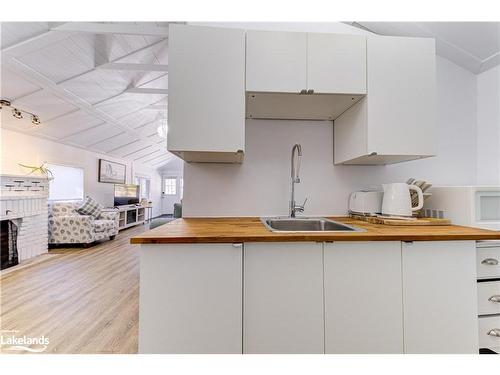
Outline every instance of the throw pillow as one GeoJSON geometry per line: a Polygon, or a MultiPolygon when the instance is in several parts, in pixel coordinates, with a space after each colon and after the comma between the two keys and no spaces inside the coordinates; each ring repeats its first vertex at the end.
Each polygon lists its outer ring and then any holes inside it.
{"type": "Polygon", "coordinates": [[[82,205],[76,209],[77,212],[83,215],[90,215],[94,217],[95,218],[99,218],[100,214],[104,207],[100,204],[95,201],[90,197],[86,197],[86,199],[82,205]]]}

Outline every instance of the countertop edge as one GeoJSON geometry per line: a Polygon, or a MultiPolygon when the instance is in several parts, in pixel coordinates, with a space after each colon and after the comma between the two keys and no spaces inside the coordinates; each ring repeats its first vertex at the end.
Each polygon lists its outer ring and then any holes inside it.
{"type": "Polygon", "coordinates": [[[391,235],[382,235],[372,236],[368,235],[360,236],[344,236],[340,235],[320,237],[321,236],[308,237],[303,235],[299,236],[254,237],[250,236],[240,237],[193,237],[171,238],[130,238],[130,244],[174,244],[205,243],[233,243],[256,242],[323,242],[346,241],[354,241],[358,242],[363,241],[453,241],[480,240],[500,240],[500,235],[441,235],[425,235],[413,236],[391,235]]]}

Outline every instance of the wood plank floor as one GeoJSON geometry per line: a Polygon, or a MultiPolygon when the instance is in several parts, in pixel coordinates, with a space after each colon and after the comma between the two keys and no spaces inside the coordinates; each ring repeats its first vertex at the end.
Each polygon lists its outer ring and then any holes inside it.
{"type": "MultiPolygon", "coordinates": [[[[48,255],[43,255],[21,267],[3,272],[0,281],[0,328],[3,332],[15,330],[16,337],[28,336],[33,337],[45,336],[51,341],[43,353],[137,353],[138,343],[139,254],[137,245],[129,245],[129,238],[146,230],[149,225],[143,225],[120,232],[115,240],[102,242],[88,249],[78,248],[64,248],[52,249],[48,255]]],[[[0,351],[4,353],[27,353],[24,351],[16,351],[8,350],[8,345],[3,345],[0,351]]]]}

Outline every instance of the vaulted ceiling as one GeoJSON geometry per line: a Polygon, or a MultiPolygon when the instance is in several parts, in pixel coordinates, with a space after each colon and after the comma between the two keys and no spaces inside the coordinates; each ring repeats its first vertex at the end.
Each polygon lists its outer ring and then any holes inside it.
{"type": "Polygon", "coordinates": [[[500,22],[349,22],[354,26],[361,27],[380,35],[426,37],[432,37],[436,39],[436,48],[437,54],[476,74],[483,72],[500,64],[500,22]]]}
{"type": "Polygon", "coordinates": [[[11,101],[13,106],[37,114],[41,120],[41,125],[33,125],[30,118],[15,119],[8,110],[2,110],[2,127],[53,140],[66,144],[142,163],[158,169],[174,158],[166,149],[166,141],[157,134],[158,127],[166,122],[168,86],[168,23],[87,23],[81,22],[59,23],[12,22],[1,24],[1,76],[0,97],[11,101]]]}

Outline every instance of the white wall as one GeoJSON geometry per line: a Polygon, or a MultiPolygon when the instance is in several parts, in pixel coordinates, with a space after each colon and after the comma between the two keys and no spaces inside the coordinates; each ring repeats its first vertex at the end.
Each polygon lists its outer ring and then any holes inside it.
{"type": "Polygon", "coordinates": [[[84,179],[85,195],[89,195],[105,206],[113,206],[114,184],[98,183],[98,159],[101,158],[121,163],[127,165],[127,183],[133,183],[132,173],[137,172],[152,179],[151,185],[154,208],[153,212],[154,216],[159,215],[160,205],[160,176],[157,171],[146,166],[121,159],[111,157],[108,155],[100,154],[65,145],[48,140],[1,128],[1,160],[0,169],[3,174],[26,174],[26,170],[18,165],[18,163],[29,165],[40,165],[44,162],[74,166],[83,168],[85,172],[84,179]]]}
{"type": "Polygon", "coordinates": [[[281,121],[248,120],[246,128],[246,143],[245,162],[240,165],[206,164],[185,164],[184,175],[185,181],[183,207],[183,216],[241,216],[288,215],[290,160],[291,146],[297,142],[303,145],[302,183],[297,185],[296,198],[299,203],[307,196],[308,200],[305,215],[333,215],[346,213],[348,193],[354,190],[387,182],[405,181],[409,177],[427,180],[434,184],[471,184],[475,182],[476,154],[475,129],[476,125],[476,82],[473,74],[442,58],[437,57],[438,113],[438,132],[428,137],[439,137],[439,157],[383,167],[341,166],[333,166],[333,130],[331,122],[281,121]]]}
{"type": "Polygon", "coordinates": [[[240,216],[287,215],[290,186],[290,154],[292,146],[296,143],[301,143],[303,153],[301,171],[301,183],[296,185],[296,201],[301,202],[308,196],[305,214],[316,215],[341,214],[345,212],[348,193],[373,182],[379,183],[383,167],[351,167],[343,166],[333,167],[333,127],[332,122],[304,121],[246,120],[246,142],[245,159],[242,164],[207,164],[199,163],[185,164],[184,171],[185,182],[184,187],[183,216],[240,216]]]}
{"type": "Polygon", "coordinates": [[[500,184],[500,65],[476,76],[477,78],[477,181],[478,184],[500,184]]]}

